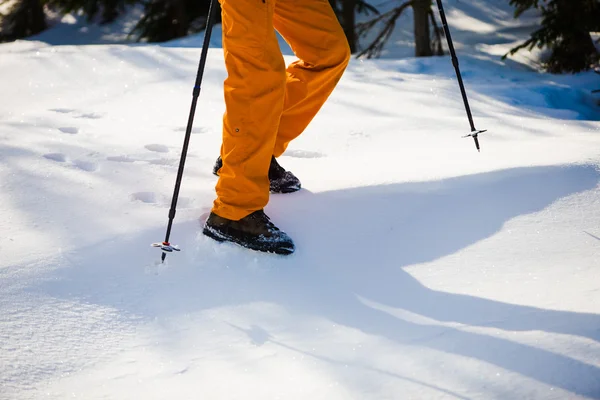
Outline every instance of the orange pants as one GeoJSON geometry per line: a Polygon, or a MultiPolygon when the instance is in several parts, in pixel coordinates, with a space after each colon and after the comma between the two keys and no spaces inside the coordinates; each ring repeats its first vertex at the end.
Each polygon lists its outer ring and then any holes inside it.
{"type": "Polygon", "coordinates": [[[223,120],[223,140],[221,150],[223,165],[216,188],[217,197],[212,211],[223,218],[238,220],[267,205],[269,198],[268,170],[272,156],[279,157],[291,141],[302,133],[320,109],[339,81],[350,59],[348,42],[328,0],[220,0],[222,12],[223,44],[225,61],[228,76],[224,83],[226,111],[223,120]],[[281,34],[299,59],[286,68],[278,43],[275,30],[281,34]]]}

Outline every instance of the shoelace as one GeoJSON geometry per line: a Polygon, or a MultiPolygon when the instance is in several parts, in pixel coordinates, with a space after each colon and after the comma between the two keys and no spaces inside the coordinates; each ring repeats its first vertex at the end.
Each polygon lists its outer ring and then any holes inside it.
{"type": "Polygon", "coordinates": [[[278,231],[279,229],[271,222],[269,217],[262,211],[258,211],[253,214],[252,213],[252,218],[259,221],[260,222],[262,222],[270,229],[278,231]]]}

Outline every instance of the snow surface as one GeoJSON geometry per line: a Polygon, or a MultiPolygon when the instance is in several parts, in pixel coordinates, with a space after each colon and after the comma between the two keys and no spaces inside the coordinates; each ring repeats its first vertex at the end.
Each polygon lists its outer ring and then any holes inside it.
{"type": "MultiPolygon", "coordinates": [[[[213,200],[216,178],[210,173],[220,146],[224,70],[222,50],[211,47],[171,240],[183,249],[159,264],[160,252],[149,244],[163,239],[200,50],[196,46],[202,36],[162,45],[130,44],[78,45],[56,43],[62,24],[33,40],[0,45],[0,235],[0,399],[344,399],[600,399],[600,171],[600,111],[590,90],[600,86],[598,76],[590,73],[567,76],[539,74],[514,61],[502,61],[484,47],[456,41],[477,128],[489,130],[481,136],[482,153],[476,151],[471,138],[460,138],[469,128],[449,58],[353,60],[337,89],[316,120],[279,161],[302,179],[304,190],[290,195],[273,195],[266,212],[297,241],[297,253],[289,257],[259,254],[228,244],[217,244],[199,234],[213,200]]],[[[485,19],[479,11],[482,1],[464,0],[448,6],[448,15],[465,29],[488,35],[501,26],[499,19],[485,19]]]]}

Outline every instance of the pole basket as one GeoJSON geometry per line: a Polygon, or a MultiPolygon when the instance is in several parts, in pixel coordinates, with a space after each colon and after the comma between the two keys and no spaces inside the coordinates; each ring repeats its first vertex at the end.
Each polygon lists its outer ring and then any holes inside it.
{"type": "Polygon", "coordinates": [[[180,251],[180,248],[176,245],[171,245],[171,244],[167,242],[164,242],[160,243],[152,243],[151,246],[160,248],[163,252],[167,252],[180,251]]]}

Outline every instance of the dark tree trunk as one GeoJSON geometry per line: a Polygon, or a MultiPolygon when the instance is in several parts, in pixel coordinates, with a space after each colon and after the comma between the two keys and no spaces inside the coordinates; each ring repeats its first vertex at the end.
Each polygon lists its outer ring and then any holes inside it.
{"type": "Polygon", "coordinates": [[[552,73],[559,73],[565,71],[575,72],[585,70],[591,65],[597,62],[600,58],[599,54],[589,33],[585,31],[577,30],[563,36],[560,46],[555,46],[551,56],[547,64],[548,71],[552,73]]]}
{"type": "Polygon", "coordinates": [[[355,53],[357,49],[357,37],[355,29],[355,14],[357,2],[356,0],[342,0],[342,25],[348,41],[351,52],[355,53]]]}
{"type": "Polygon", "coordinates": [[[3,34],[4,38],[11,40],[27,37],[41,32],[47,28],[43,6],[40,0],[21,0],[11,9],[3,22],[3,27],[6,33],[3,34]]]}
{"type": "Polygon", "coordinates": [[[186,15],[186,4],[185,0],[173,0],[173,11],[173,18],[172,22],[173,24],[172,29],[173,27],[172,37],[175,38],[183,37],[187,35],[189,26],[189,22],[186,15]]]}
{"type": "Polygon", "coordinates": [[[105,24],[113,22],[119,15],[119,9],[118,11],[119,4],[118,0],[105,0],[103,3],[104,8],[103,9],[101,24],[105,24]]]}
{"type": "Polygon", "coordinates": [[[43,6],[40,0],[30,0],[28,1],[30,9],[29,12],[30,12],[31,24],[30,26],[31,34],[36,34],[41,32],[47,28],[43,6]]]}
{"type": "Polygon", "coordinates": [[[431,43],[429,22],[429,18],[431,6],[431,0],[414,0],[413,4],[414,26],[415,48],[415,57],[423,57],[432,56],[433,52],[431,47],[431,43]]]}

